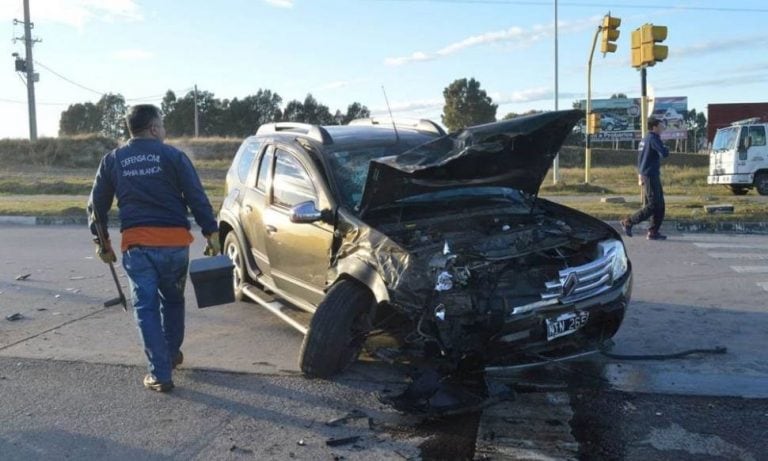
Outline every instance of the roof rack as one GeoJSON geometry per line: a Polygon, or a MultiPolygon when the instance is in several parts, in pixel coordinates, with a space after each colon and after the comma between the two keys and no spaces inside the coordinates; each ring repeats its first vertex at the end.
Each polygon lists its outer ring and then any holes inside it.
{"type": "Polygon", "coordinates": [[[289,122],[264,123],[259,127],[256,134],[259,135],[279,133],[293,133],[311,138],[323,144],[333,144],[333,139],[326,129],[321,126],[303,123],[289,122]]]}
{"type": "MultiPolygon", "coordinates": [[[[438,124],[428,119],[406,120],[395,119],[393,124],[398,127],[409,128],[420,131],[431,132],[443,136],[447,134],[438,124]]],[[[348,125],[386,126],[392,126],[393,121],[385,119],[373,118],[362,118],[360,119],[355,119],[349,122],[348,125]]]]}
{"type": "Polygon", "coordinates": [[[731,121],[731,126],[744,125],[760,123],[761,119],[760,117],[753,117],[751,118],[745,119],[732,122],[731,121]]]}

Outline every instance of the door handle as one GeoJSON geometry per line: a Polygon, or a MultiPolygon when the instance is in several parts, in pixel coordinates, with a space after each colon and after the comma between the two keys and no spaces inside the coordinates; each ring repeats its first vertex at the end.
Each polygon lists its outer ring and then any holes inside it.
{"type": "Polygon", "coordinates": [[[277,232],[277,228],[275,226],[271,225],[267,225],[265,226],[267,234],[272,234],[277,232]]]}

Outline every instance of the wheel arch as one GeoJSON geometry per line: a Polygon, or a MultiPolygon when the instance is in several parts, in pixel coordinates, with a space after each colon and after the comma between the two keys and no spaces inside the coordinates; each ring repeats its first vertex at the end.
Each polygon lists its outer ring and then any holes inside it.
{"type": "Polygon", "coordinates": [[[332,282],[328,285],[328,289],[337,283],[342,280],[352,280],[357,282],[369,289],[373,294],[376,304],[386,303],[390,301],[389,293],[385,284],[381,276],[375,271],[373,267],[358,260],[351,260],[345,259],[340,261],[333,271],[332,282]]]}
{"type": "Polygon", "coordinates": [[[233,232],[237,239],[244,257],[246,268],[249,277],[254,281],[259,274],[258,270],[252,255],[251,251],[247,251],[249,247],[247,240],[241,228],[238,224],[236,217],[231,213],[221,210],[219,218],[219,233],[220,243],[223,247],[227,234],[233,232]]]}

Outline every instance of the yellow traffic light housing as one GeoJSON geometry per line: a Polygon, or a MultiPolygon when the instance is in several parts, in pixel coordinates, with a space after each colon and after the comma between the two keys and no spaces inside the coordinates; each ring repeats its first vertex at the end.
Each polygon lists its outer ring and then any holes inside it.
{"type": "MultiPolygon", "coordinates": [[[[640,35],[640,57],[641,65],[653,66],[656,62],[660,62],[664,60],[668,57],[668,47],[665,45],[660,45],[656,44],[663,41],[667,38],[668,30],[666,26],[655,26],[652,24],[645,24],[639,29],[640,35]]],[[[634,40],[633,42],[633,50],[634,48],[634,40]]]]}
{"type": "Polygon", "coordinates": [[[587,124],[588,122],[587,131],[588,134],[594,134],[600,132],[600,117],[599,113],[591,112],[588,117],[587,124]]]}
{"type": "Polygon", "coordinates": [[[621,19],[616,17],[611,17],[610,14],[604,16],[601,28],[602,35],[601,44],[601,53],[612,53],[617,50],[617,46],[615,42],[620,36],[620,32],[618,29],[621,23],[621,19]]]}
{"type": "Polygon", "coordinates": [[[642,42],[640,29],[635,29],[637,30],[632,31],[631,38],[631,63],[632,67],[638,68],[642,67],[643,62],[641,55],[641,46],[642,42]]]}

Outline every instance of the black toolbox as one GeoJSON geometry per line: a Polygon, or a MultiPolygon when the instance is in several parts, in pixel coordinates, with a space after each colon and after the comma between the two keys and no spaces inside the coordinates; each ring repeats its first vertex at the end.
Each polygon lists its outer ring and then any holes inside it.
{"type": "Polygon", "coordinates": [[[198,307],[200,308],[230,303],[234,302],[233,275],[233,263],[226,255],[220,255],[216,256],[190,260],[189,273],[193,285],[198,307]]]}

